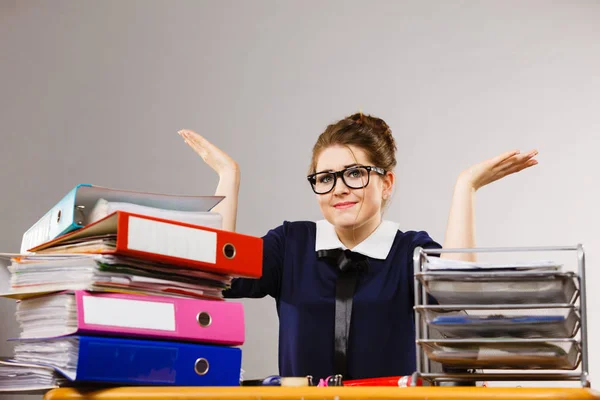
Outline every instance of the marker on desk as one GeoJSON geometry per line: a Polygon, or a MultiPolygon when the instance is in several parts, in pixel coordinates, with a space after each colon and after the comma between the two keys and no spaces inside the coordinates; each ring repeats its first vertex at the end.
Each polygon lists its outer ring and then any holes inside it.
{"type": "Polygon", "coordinates": [[[342,375],[338,374],[330,376],[324,379],[320,379],[320,380],[317,386],[319,387],[332,386],[343,386],[343,380],[342,375]]]}

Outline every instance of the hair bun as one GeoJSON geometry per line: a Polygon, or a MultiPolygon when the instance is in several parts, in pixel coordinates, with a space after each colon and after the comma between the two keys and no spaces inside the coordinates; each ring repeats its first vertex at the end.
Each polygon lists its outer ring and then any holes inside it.
{"type": "Polygon", "coordinates": [[[360,112],[353,114],[347,118],[357,124],[369,127],[372,134],[380,137],[387,142],[388,145],[396,151],[396,146],[394,138],[391,129],[383,119],[369,115],[363,114],[361,110],[360,112]]]}
{"type": "Polygon", "coordinates": [[[364,121],[364,116],[361,111],[360,113],[356,113],[348,117],[348,119],[352,120],[354,123],[358,124],[362,124],[364,121]]]}

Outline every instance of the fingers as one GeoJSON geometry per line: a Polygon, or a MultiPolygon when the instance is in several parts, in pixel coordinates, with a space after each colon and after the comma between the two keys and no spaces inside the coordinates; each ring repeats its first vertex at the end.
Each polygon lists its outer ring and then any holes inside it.
{"type": "Polygon", "coordinates": [[[200,135],[193,131],[184,129],[177,132],[184,138],[185,142],[189,142],[197,144],[201,146],[206,147],[206,146],[209,142],[200,135]]]}
{"type": "Polygon", "coordinates": [[[196,136],[200,137],[201,136],[197,133],[191,130],[187,129],[182,129],[178,131],[178,134],[183,137],[187,137],[196,136]]]}
{"type": "Polygon", "coordinates": [[[512,168],[508,170],[510,174],[511,173],[519,172],[520,171],[538,164],[538,161],[534,159],[530,159],[521,163],[516,165],[512,168]]]}
{"type": "Polygon", "coordinates": [[[529,168],[538,164],[538,161],[532,158],[535,155],[532,155],[518,163],[509,166],[500,171],[499,171],[497,180],[508,175],[516,173],[521,171],[527,168],[529,168]]]}
{"type": "Polygon", "coordinates": [[[512,157],[521,153],[520,152],[519,150],[512,150],[503,153],[497,156],[490,159],[491,164],[495,166],[501,164],[512,157]]]}
{"type": "Polygon", "coordinates": [[[493,168],[505,168],[507,164],[512,164],[521,162],[522,160],[526,160],[531,158],[538,154],[537,150],[532,150],[526,153],[521,154],[519,150],[512,150],[501,154],[489,160],[493,168]]]}
{"type": "Polygon", "coordinates": [[[193,145],[199,146],[203,148],[208,148],[211,144],[211,143],[207,141],[207,140],[197,133],[193,131],[187,130],[182,130],[178,132],[184,139],[188,144],[193,145]]]}
{"type": "Polygon", "coordinates": [[[502,164],[498,165],[498,171],[502,173],[502,172],[516,168],[518,168],[525,165],[530,166],[537,164],[537,161],[532,159],[538,154],[538,150],[532,150],[527,153],[516,155],[505,160],[502,164]],[[533,164],[527,164],[532,160],[536,162],[533,164]]]}
{"type": "Polygon", "coordinates": [[[237,163],[221,150],[196,132],[186,129],[181,129],[178,133],[184,140],[203,160],[207,164],[221,175],[226,172],[235,171],[239,171],[237,163]]]}
{"type": "Polygon", "coordinates": [[[205,150],[205,151],[214,153],[221,151],[217,147],[202,136],[195,132],[190,130],[185,129],[178,132],[184,139],[188,144],[197,146],[205,150]]]}
{"type": "Polygon", "coordinates": [[[204,145],[203,141],[209,143],[195,132],[188,130],[178,130],[178,134],[184,139],[185,143],[191,147],[199,155],[200,155],[203,160],[206,161],[208,156],[208,150],[206,145],[204,145]]]}

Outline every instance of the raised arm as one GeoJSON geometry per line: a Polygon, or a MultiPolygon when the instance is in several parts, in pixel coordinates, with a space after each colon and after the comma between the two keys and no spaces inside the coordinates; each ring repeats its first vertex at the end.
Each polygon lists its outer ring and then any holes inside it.
{"type": "Polygon", "coordinates": [[[232,231],[236,231],[236,225],[238,198],[240,179],[240,172],[238,164],[224,152],[197,133],[191,130],[183,129],[178,132],[189,146],[200,155],[205,162],[219,175],[219,182],[215,192],[216,196],[225,196],[222,202],[215,206],[212,211],[220,213],[223,219],[223,230],[232,231]]]}
{"type": "MultiPolygon", "coordinates": [[[[219,177],[219,182],[215,194],[226,196],[222,201],[212,210],[221,213],[223,219],[223,230],[235,231],[240,177],[240,171],[237,163],[229,156],[200,135],[190,130],[178,131],[188,145],[197,152],[208,165],[216,171],[219,177]]],[[[280,288],[286,233],[286,227],[282,225],[269,231],[263,238],[263,258],[262,275],[259,279],[241,278],[234,278],[230,288],[223,291],[223,297],[228,298],[261,298],[267,295],[277,298],[280,288]]]]}
{"type": "MultiPolygon", "coordinates": [[[[481,187],[514,173],[537,164],[537,160],[532,159],[539,153],[535,150],[522,154],[518,151],[507,152],[472,166],[462,172],[457,179],[454,189],[443,248],[470,248],[475,247],[475,194],[481,187]]],[[[476,253],[442,253],[442,258],[466,261],[476,261],[476,253]]]]}

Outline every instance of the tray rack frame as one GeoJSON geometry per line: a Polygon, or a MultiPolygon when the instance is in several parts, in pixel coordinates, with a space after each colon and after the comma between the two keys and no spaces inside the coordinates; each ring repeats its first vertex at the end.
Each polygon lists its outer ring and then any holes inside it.
{"type": "MultiPolygon", "coordinates": [[[[571,246],[508,247],[484,248],[426,249],[418,246],[413,252],[414,278],[414,314],[415,322],[416,370],[412,377],[412,386],[416,385],[419,377],[434,386],[450,382],[457,384],[473,384],[478,381],[559,381],[564,380],[579,381],[582,387],[591,388],[589,376],[586,279],[585,268],[585,252],[582,244],[571,246]],[[427,290],[419,276],[423,279],[429,274],[443,276],[443,272],[438,270],[432,271],[426,267],[427,256],[438,256],[444,253],[508,253],[526,252],[575,252],[577,260],[577,272],[573,275],[578,285],[575,294],[570,304],[500,304],[496,305],[482,304],[442,305],[440,307],[457,310],[472,309],[514,309],[551,308],[569,306],[574,306],[578,310],[580,318],[579,325],[575,338],[579,337],[576,343],[578,354],[576,369],[557,372],[546,372],[540,369],[525,370],[521,369],[512,371],[504,368],[498,372],[482,372],[479,367],[470,369],[464,372],[431,372],[431,363],[421,343],[430,340],[429,326],[425,318],[418,309],[428,305],[427,290]]],[[[495,342],[538,342],[564,340],[568,339],[544,338],[518,339],[507,338],[491,339],[495,342]]],[[[483,343],[487,340],[471,339],[441,339],[435,341],[449,344],[461,342],[466,343],[475,341],[483,343]]]]}

